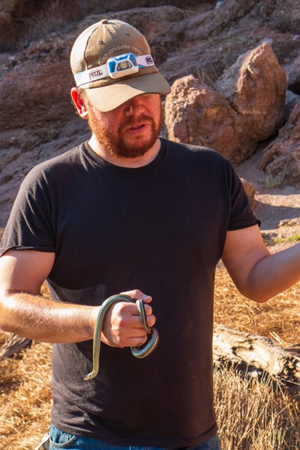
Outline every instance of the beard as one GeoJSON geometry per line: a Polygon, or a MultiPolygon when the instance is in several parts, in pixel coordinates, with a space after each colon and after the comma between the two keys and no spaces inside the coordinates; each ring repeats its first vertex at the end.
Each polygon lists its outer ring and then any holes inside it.
{"type": "Polygon", "coordinates": [[[151,116],[142,114],[137,117],[130,117],[122,121],[116,131],[113,131],[102,123],[96,116],[91,106],[88,106],[88,123],[91,131],[95,136],[100,145],[112,156],[116,157],[135,158],[142,156],[153,146],[158,138],[160,132],[162,121],[162,116],[161,112],[158,120],[157,125],[151,116]],[[123,131],[128,128],[137,126],[138,123],[147,123],[150,127],[150,136],[139,143],[139,139],[135,142],[132,140],[127,142],[127,140],[124,136],[123,131]]]}

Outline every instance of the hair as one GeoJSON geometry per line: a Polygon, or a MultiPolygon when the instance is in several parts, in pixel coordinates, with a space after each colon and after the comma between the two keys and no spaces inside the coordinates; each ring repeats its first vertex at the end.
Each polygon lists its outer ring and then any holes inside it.
{"type": "Polygon", "coordinates": [[[78,87],[77,89],[78,93],[83,100],[87,100],[86,89],[81,87],[78,87]]]}

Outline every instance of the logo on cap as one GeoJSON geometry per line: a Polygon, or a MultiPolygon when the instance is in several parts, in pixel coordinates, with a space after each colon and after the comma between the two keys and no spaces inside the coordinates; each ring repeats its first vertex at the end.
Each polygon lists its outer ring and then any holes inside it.
{"type": "Polygon", "coordinates": [[[153,65],[154,63],[154,62],[151,56],[149,55],[147,56],[146,56],[145,60],[148,66],[149,65],[153,65]]]}
{"type": "Polygon", "coordinates": [[[103,71],[102,70],[98,68],[98,69],[91,72],[89,72],[89,76],[90,80],[94,80],[92,79],[96,78],[100,77],[103,73],[103,71]]]}

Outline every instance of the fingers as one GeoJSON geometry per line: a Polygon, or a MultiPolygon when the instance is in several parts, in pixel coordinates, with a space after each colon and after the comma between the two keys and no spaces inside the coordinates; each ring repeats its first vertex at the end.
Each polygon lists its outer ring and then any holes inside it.
{"type": "MultiPolygon", "coordinates": [[[[137,305],[133,303],[120,302],[115,305],[115,318],[120,328],[124,328],[124,332],[128,330],[128,333],[132,333],[132,337],[141,336],[146,338],[147,332],[143,325],[137,305]]],[[[152,307],[149,305],[144,305],[147,321],[148,326],[151,327],[155,325],[156,319],[152,312],[152,307]]]]}
{"type": "Polygon", "coordinates": [[[127,295],[130,297],[134,300],[138,300],[139,299],[143,300],[144,303],[148,303],[152,301],[152,297],[143,293],[143,292],[137,289],[129,291],[123,292],[120,293],[123,294],[127,295]]]}
{"type": "MultiPolygon", "coordinates": [[[[152,301],[152,297],[143,293],[143,292],[137,289],[129,291],[123,292],[120,294],[124,294],[129,296],[134,300],[143,300],[145,312],[147,317],[147,322],[149,327],[153,327],[156,321],[156,319],[152,312],[152,308],[147,304],[152,301]]],[[[135,315],[139,316],[139,313],[136,307],[135,314],[133,311],[132,314],[135,315]]]]}

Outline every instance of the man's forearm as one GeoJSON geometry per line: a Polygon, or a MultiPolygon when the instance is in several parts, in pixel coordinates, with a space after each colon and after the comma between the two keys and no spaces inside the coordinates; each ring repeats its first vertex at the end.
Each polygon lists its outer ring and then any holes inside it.
{"type": "MultiPolygon", "coordinates": [[[[0,329],[42,342],[61,343],[78,342],[93,339],[100,306],[89,306],[55,302],[37,295],[33,295],[26,293],[9,291],[0,297],[0,329]]],[[[130,347],[143,345],[147,338],[147,334],[141,322],[136,303],[118,302],[111,307],[105,316],[101,340],[109,346],[120,347],[130,347]]],[[[133,300],[141,299],[146,303],[151,302],[151,297],[138,290],[133,290],[122,293],[131,296],[133,300]]],[[[148,325],[151,328],[156,322],[150,305],[146,304],[145,309],[148,325]]]]}
{"type": "Polygon", "coordinates": [[[243,295],[257,302],[264,302],[289,288],[300,280],[300,243],[290,248],[277,253],[271,254],[264,243],[258,225],[251,227],[227,232],[227,235],[222,257],[224,263],[236,286],[243,295]]]}
{"type": "Polygon", "coordinates": [[[60,303],[34,295],[23,293],[12,293],[1,296],[0,304],[0,329],[7,332],[12,332],[22,336],[42,342],[61,343],[79,342],[93,338],[94,325],[98,309],[97,307],[60,303]]]}
{"type": "Polygon", "coordinates": [[[249,274],[244,295],[258,302],[263,302],[277,295],[300,281],[300,245],[298,244],[292,247],[265,257],[259,261],[252,269],[249,274]]]}

